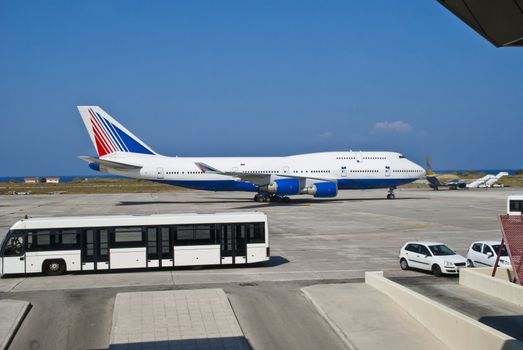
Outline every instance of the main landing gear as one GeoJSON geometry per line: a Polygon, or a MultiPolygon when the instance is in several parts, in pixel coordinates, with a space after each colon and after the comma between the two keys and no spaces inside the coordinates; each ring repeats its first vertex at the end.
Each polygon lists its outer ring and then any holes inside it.
{"type": "Polygon", "coordinates": [[[267,201],[283,203],[288,203],[290,200],[290,198],[286,196],[281,196],[264,194],[260,193],[261,194],[256,194],[253,199],[256,202],[267,202],[267,201]]]}
{"type": "Polygon", "coordinates": [[[393,187],[395,188],[389,188],[389,193],[387,195],[387,199],[395,199],[395,197],[394,190],[397,188],[393,187]]]}

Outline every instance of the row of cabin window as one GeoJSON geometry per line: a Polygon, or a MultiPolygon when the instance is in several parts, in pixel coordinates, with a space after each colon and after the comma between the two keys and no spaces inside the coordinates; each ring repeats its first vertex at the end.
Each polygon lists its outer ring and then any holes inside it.
{"type": "Polygon", "coordinates": [[[423,171],[421,170],[393,170],[393,172],[404,172],[415,173],[419,173],[423,171]]]}
{"type": "MultiPolygon", "coordinates": [[[[182,172],[178,171],[167,171],[166,174],[185,174],[185,171],[182,172]]],[[[188,171],[187,174],[203,174],[203,172],[199,171],[188,171]]]]}
{"type": "MultiPolygon", "coordinates": [[[[189,245],[220,244],[221,238],[224,234],[228,234],[230,240],[233,234],[232,227],[234,226],[236,237],[246,243],[265,243],[265,228],[264,223],[243,223],[241,224],[218,224],[196,225],[187,225],[169,226],[170,231],[174,245],[189,245]]],[[[27,243],[24,247],[28,251],[65,250],[71,250],[80,249],[80,241],[79,232],[75,229],[66,229],[62,230],[49,230],[27,231],[27,243]]],[[[98,230],[109,230],[110,246],[114,248],[135,247],[145,246],[147,228],[137,227],[120,227],[116,228],[102,228],[98,230]]],[[[86,243],[93,243],[87,241],[93,236],[86,236],[86,243]]],[[[150,234],[148,238],[152,238],[150,234]]]]}
{"type": "Polygon", "coordinates": [[[304,173],[304,172],[307,173],[328,173],[332,172],[329,170],[304,170],[306,171],[302,170],[295,170],[292,172],[297,173],[301,173],[299,172],[304,173]]]}
{"type": "Polygon", "coordinates": [[[350,170],[351,173],[377,173],[380,171],[378,170],[350,170]]]}
{"type": "MultiPolygon", "coordinates": [[[[388,158],[384,157],[362,157],[362,159],[379,159],[384,160],[388,158]]],[[[336,159],[347,159],[345,160],[352,159],[356,159],[356,157],[336,157],[336,159]]]]}

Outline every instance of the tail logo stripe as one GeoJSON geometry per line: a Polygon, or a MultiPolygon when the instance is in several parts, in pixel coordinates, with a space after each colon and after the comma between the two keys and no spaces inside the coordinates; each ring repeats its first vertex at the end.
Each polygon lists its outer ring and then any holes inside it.
{"type": "Polygon", "coordinates": [[[114,125],[101,116],[97,113],[96,114],[107,126],[113,137],[113,138],[120,147],[121,152],[122,151],[127,152],[129,151],[127,147],[123,141],[119,136],[116,131],[114,125]]]}
{"type": "Polygon", "coordinates": [[[115,148],[116,150],[120,151],[122,150],[120,146],[110,131],[106,124],[104,119],[100,117],[101,116],[97,113],[95,113],[95,115],[99,124],[103,129],[107,138],[109,139],[115,148]]]}
{"type": "Polygon", "coordinates": [[[94,112],[90,110],[92,116],[95,120],[99,130],[102,134],[107,143],[109,144],[113,151],[114,151],[118,150],[118,148],[114,141],[111,138],[106,129],[101,122],[96,116],[94,112]]]}
{"type": "Polygon", "coordinates": [[[97,131],[101,139],[104,143],[105,144],[107,149],[112,152],[114,151],[114,147],[111,142],[107,137],[96,119],[94,119],[92,120],[93,126],[97,131]]]}
{"type": "Polygon", "coordinates": [[[95,134],[95,138],[96,136],[98,139],[98,140],[106,152],[107,153],[105,154],[110,153],[113,151],[106,139],[103,136],[102,132],[101,132],[96,124],[96,121],[92,119],[91,121],[93,126],[93,130],[95,134]]]}
{"type": "Polygon", "coordinates": [[[96,119],[93,115],[91,111],[90,112],[92,117],[91,119],[91,123],[93,127],[93,130],[98,134],[98,138],[102,141],[102,144],[106,150],[106,154],[114,152],[115,148],[107,138],[103,131],[101,129],[96,119]]]}
{"type": "Polygon", "coordinates": [[[106,128],[106,129],[112,138],[115,144],[116,144],[120,151],[126,151],[125,147],[115,134],[113,127],[112,129],[112,124],[105,119],[106,118],[101,117],[99,113],[96,113],[97,117],[101,119],[102,123],[106,128]]]}
{"type": "Polygon", "coordinates": [[[152,155],[157,154],[132,133],[98,106],[77,106],[99,157],[109,155],[114,153],[123,152],[152,155]]]}

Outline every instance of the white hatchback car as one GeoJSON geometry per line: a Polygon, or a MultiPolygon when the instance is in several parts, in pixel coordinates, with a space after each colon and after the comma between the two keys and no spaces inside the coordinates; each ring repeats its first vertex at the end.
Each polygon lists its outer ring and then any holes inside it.
{"type": "MultiPolygon", "coordinates": [[[[467,259],[468,265],[472,267],[475,266],[494,266],[500,246],[501,242],[499,241],[478,241],[472,243],[468,251],[467,255],[467,259]]],[[[511,265],[507,250],[505,244],[502,249],[498,265],[500,267],[506,267],[510,269],[511,265]]]]}
{"type": "Polygon", "coordinates": [[[434,275],[439,276],[443,274],[459,274],[459,269],[468,266],[465,257],[457,254],[443,243],[435,242],[408,242],[401,248],[399,256],[401,269],[406,270],[410,268],[422,269],[425,270],[432,271],[434,275]]]}

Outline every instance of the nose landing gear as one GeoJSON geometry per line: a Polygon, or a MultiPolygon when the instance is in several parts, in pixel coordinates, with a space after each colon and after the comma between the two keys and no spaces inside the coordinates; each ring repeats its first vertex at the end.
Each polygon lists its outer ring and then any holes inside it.
{"type": "Polygon", "coordinates": [[[395,187],[391,187],[390,189],[389,187],[389,193],[387,195],[387,199],[395,199],[394,189],[395,190],[396,188],[395,187]]]}

